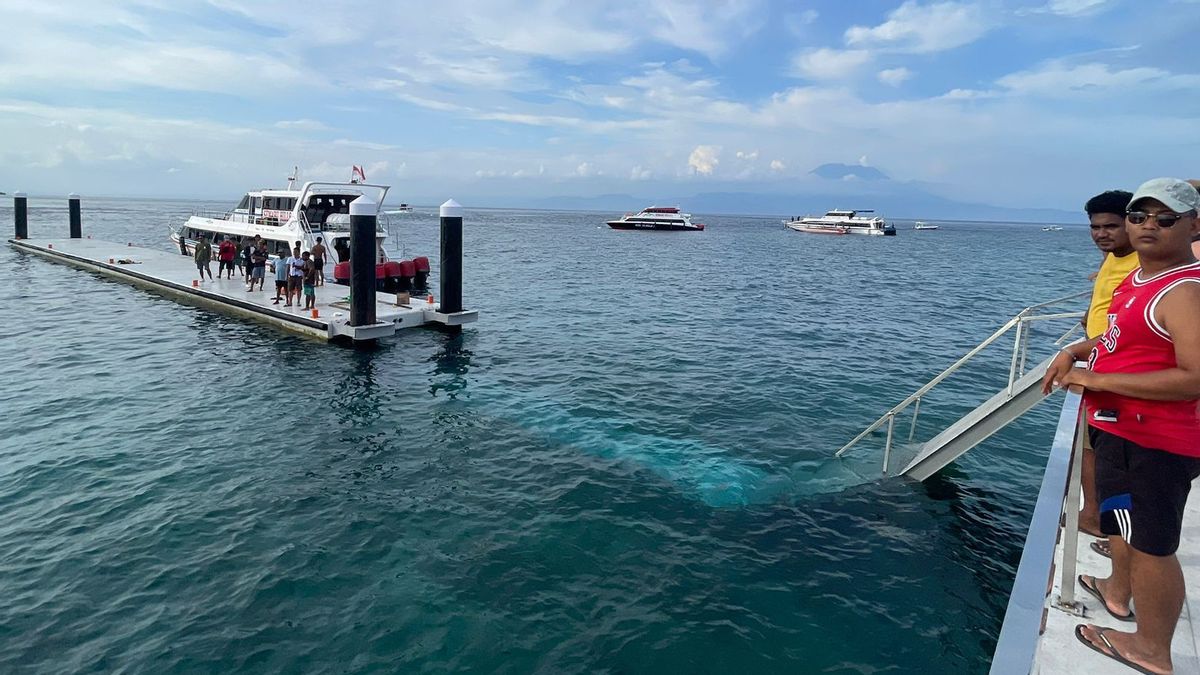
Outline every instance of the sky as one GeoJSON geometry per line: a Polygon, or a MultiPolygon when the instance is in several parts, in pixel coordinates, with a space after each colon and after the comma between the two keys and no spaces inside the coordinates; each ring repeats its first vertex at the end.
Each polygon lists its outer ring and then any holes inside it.
{"type": "Polygon", "coordinates": [[[1200,0],[727,0],[592,0],[290,1],[264,0],[0,1],[0,190],[10,192],[235,199],[250,188],[281,187],[295,165],[304,179],[347,180],[354,164],[364,167],[368,181],[393,185],[389,200],[435,205],[450,197],[476,206],[564,196],[819,192],[831,182],[859,181],[853,171],[839,178],[813,174],[824,163],[874,168],[898,186],[964,202],[1078,210],[1083,199],[1107,188],[1130,188],[1155,175],[1200,176],[1200,0]]]}

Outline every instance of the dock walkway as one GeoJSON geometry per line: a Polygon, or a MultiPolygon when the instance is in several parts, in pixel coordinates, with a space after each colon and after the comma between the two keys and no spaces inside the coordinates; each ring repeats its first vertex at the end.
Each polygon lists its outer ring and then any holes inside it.
{"type": "Polygon", "coordinates": [[[479,312],[472,310],[448,314],[439,312],[436,303],[430,303],[424,298],[413,297],[407,304],[396,304],[394,295],[379,294],[376,308],[376,324],[352,327],[349,323],[349,287],[330,283],[316,288],[316,316],[302,307],[303,301],[291,307],[274,303],[274,277],[268,269],[264,291],[247,292],[247,281],[243,277],[197,282],[197,270],[190,257],[160,250],[90,239],[21,239],[8,242],[17,249],[60,263],[95,272],[192,303],[235,315],[261,321],[286,330],[326,340],[345,338],[355,341],[371,340],[391,335],[399,330],[428,325],[460,326],[477,320],[479,312]]]}

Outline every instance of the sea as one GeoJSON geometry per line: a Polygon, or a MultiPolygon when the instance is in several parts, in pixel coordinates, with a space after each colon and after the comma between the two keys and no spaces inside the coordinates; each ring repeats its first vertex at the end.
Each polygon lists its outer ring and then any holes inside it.
{"type": "MultiPolygon", "coordinates": [[[[786,231],[778,217],[696,215],[705,232],[621,232],[604,226],[613,213],[466,208],[464,226],[464,304],[481,315],[459,335],[414,328],[366,348],[331,345],[219,313],[0,246],[0,590],[0,673],[970,673],[988,670],[1060,408],[1057,395],[924,483],[882,474],[882,431],[835,459],[843,444],[1027,306],[1087,289],[1099,258],[1082,224],[1047,233],[1037,224],[938,221],[939,231],[913,231],[911,220],[896,220],[898,237],[818,236],[786,231]]],[[[898,419],[896,461],[1006,384],[1013,343],[1007,336],[923,401],[918,420],[898,419]]],[[[167,229],[196,211],[228,209],[226,203],[84,198],[84,235],[170,251],[167,229]]],[[[389,248],[395,257],[429,256],[437,279],[439,225],[436,206],[389,218],[389,248]]],[[[31,238],[67,237],[66,199],[30,200],[31,238]]],[[[1031,363],[1070,327],[1071,321],[1039,325],[1031,337],[1031,363]]],[[[12,228],[11,200],[3,201],[0,228],[12,228]]]]}

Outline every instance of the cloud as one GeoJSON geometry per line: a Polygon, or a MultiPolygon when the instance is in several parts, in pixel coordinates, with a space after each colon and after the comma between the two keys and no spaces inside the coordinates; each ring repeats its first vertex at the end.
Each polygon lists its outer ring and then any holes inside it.
{"type": "Polygon", "coordinates": [[[783,172],[786,168],[786,164],[782,161],[778,159],[775,159],[770,162],[770,170],[777,172],[783,172]]]}
{"type": "Polygon", "coordinates": [[[1111,0],[1051,0],[1044,7],[1028,10],[1023,13],[1046,13],[1069,17],[1085,16],[1099,13],[1111,7],[1111,0]]]}
{"type": "Polygon", "coordinates": [[[1059,61],[1049,61],[1032,70],[1016,72],[999,78],[996,83],[1015,95],[1033,95],[1051,98],[1068,98],[1086,94],[1103,95],[1125,90],[1135,89],[1140,92],[1151,90],[1182,90],[1193,91],[1200,86],[1200,75],[1176,75],[1160,68],[1144,67],[1116,69],[1106,64],[1096,63],[1069,65],[1059,61]]]}
{"type": "Polygon", "coordinates": [[[286,130],[311,131],[321,131],[330,129],[323,123],[315,120],[307,119],[301,119],[290,121],[279,121],[274,124],[275,128],[286,130]]]}
{"type": "Polygon", "coordinates": [[[820,48],[803,52],[793,57],[791,71],[796,76],[818,80],[841,79],[850,75],[860,67],[871,60],[871,53],[865,50],[841,50],[825,48],[820,48]]]}
{"type": "Polygon", "coordinates": [[[712,175],[719,162],[720,147],[708,145],[700,145],[695,148],[689,156],[688,163],[689,169],[695,174],[706,175],[712,175]]]}
{"type": "Polygon", "coordinates": [[[581,162],[576,168],[574,172],[576,176],[585,177],[592,176],[595,172],[594,168],[589,162],[581,162]]]}
{"type": "Polygon", "coordinates": [[[903,66],[897,68],[881,70],[877,75],[877,79],[882,83],[894,87],[898,87],[913,76],[913,72],[903,66]]]}
{"type": "Polygon", "coordinates": [[[914,0],[909,0],[889,14],[887,21],[875,27],[853,26],[845,32],[846,45],[876,50],[912,53],[931,53],[951,49],[973,42],[986,33],[989,27],[985,13],[979,5],[962,2],[940,2],[923,6],[914,0]]]}
{"type": "Polygon", "coordinates": [[[752,151],[736,151],[736,157],[741,160],[748,161],[754,161],[758,159],[759,154],[757,150],[752,151]]]}
{"type": "Polygon", "coordinates": [[[635,165],[630,172],[630,180],[635,181],[642,181],[651,179],[653,176],[653,172],[648,169],[643,168],[641,165],[635,165]]]}

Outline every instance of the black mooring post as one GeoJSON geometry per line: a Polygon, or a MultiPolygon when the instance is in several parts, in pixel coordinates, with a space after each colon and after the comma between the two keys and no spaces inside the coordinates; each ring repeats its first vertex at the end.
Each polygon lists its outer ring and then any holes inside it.
{"type": "Polygon", "coordinates": [[[462,311],[462,228],[463,222],[461,205],[451,199],[440,206],[441,251],[440,262],[440,289],[441,301],[439,311],[443,313],[453,313],[462,311]]]}
{"type": "Polygon", "coordinates": [[[82,238],[80,203],[80,197],[77,193],[72,193],[68,195],[69,209],[70,235],[72,239],[82,238]]]}
{"type": "Polygon", "coordinates": [[[376,309],[377,217],[378,205],[367,197],[361,196],[350,203],[350,291],[351,297],[350,326],[364,326],[376,323],[376,309]]]}
{"type": "Polygon", "coordinates": [[[21,192],[17,192],[13,196],[14,226],[15,224],[15,239],[28,239],[28,226],[27,197],[25,193],[21,192]]]}

